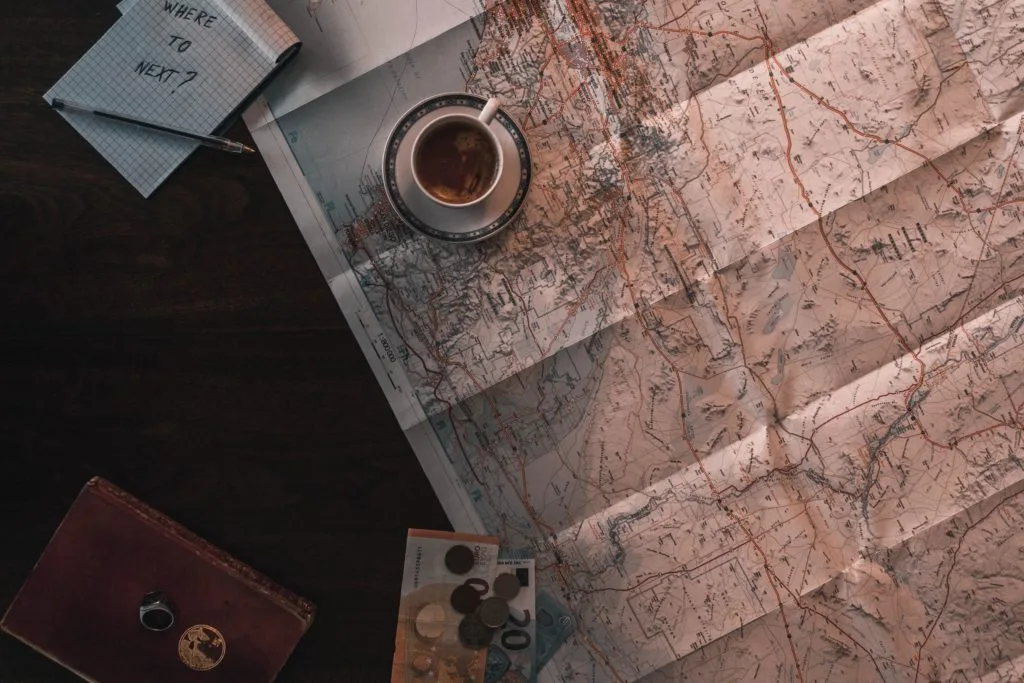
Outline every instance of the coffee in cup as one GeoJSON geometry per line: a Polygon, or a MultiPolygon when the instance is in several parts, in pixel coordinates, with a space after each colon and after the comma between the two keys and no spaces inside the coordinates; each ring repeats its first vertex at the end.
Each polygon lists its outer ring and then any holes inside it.
{"type": "Polygon", "coordinates": [[[499,142],[489,126],[500,105],[497,99],[491,98],[478,116],[459,112],[443,115],[430,122],[417,136],[412,149],[412,171],[414,179],[422,191],[434,201],[449,207],[466,207],[482,202],[496,186],[502,167],[502,152],[499,142]]]}

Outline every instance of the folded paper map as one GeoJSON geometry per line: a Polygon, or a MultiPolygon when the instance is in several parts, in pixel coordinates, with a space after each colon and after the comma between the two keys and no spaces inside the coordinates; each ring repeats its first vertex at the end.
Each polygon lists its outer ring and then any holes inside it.
{"type": "Polygon", "coordinates": [[[831,0],[809,3],[744,0],[510,0],[481,7],[468,0],[357,2],[276,3],[309,49],[246,119],[318,263],[456,528],[497,535],[502,545],[535,551],[538,593],[564,607],[573,633],[541,670],[541,681],[1007,681],[1024,679],[1020,557],[1024,550],[1024,374],[1024,151],[1022,147],[1024,0],[831,0]],[[445,90],[497,97],[524,130],[534,161],[532,190],[517,225],[477,247],[435,243],[406,230],[388,206],[381,187],[381,156],[390,127],[415,102],[445,90]]]}

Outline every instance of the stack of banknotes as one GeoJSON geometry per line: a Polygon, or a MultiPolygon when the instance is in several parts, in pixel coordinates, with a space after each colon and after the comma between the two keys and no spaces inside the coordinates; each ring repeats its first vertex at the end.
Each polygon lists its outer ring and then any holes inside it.
{"type": "Polygon", "coordinates": [[[572,618],[556,599],[536,589],[534,560],[525,552],[500,552],[496,537],[411,529],[408,535],[391,683],[434,681],[441,683],[535,683],[538,673],[574,630],[572,618]]]}

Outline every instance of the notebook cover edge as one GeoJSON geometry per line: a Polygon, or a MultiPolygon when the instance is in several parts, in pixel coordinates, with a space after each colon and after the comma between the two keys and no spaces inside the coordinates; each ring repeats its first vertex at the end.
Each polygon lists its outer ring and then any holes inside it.
{"type": "Polygon", "coordinates": [[[92,477],[79,491],[72,503],[37,558],[31,569],[22,582],[15,595],[0,619],[0,631],[6,632],[21,640],[8,626],[8,619],[15,606],[29,583],[29,579],[34,575],[47,550],[53,542],[75,509],[79,501],[88,488],[99,477],[92,477]]]}
{"type": "Polygon", "coordinates": [[[49,652],[45,651],[30,641],[16,633],[8,630],[4,627],[3,631],[39,654],[45,657],[88,683],[100,683],[100,682],[77,670],[49,652]]]}
{"type": "Polygon", "coordinates": [[[310,601],[285,588],[267,576],[214,545],[167,516],[101,477],[93,477],[83,489],[83,494],[91,487],[99,495],[113,504],[122,506],[142,520],[166,533],[203,558],[208,560],[218,569],[233,576],[247,586],[290,612],[303,623],[303,634],[307,631],[315,618],[316,606],[310,601]]]}

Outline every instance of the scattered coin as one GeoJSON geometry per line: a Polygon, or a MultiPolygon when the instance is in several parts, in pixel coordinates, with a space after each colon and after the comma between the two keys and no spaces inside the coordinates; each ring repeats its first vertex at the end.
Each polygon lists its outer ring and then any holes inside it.
{"type": "Polygon", "coordinates": [[[445,610],[442,604],[436,603],[429,603],[419,610],[415,619],[415,627],[416,631],[422,638],[430,640],[439,638],[443,635],[446,617],[445,610]]]}
{"type": "Polygon", "coordinates": [[[488,627],[481,621],[477,615],[473,614],[464,617],[460,623],[458,629],[459,638],[461,643],[467,648],[477,650],[487,647],[490,643],[493,636],[494,630],[488,627]]]}
{"type": "Polygon", "coordinates": [[[475,562],[473,551],[468,547],[464,545],[454,545],[446,552],[445,559],[445,566],[453,573],[459,575],[463,575],[469,572],[472,568],[475,562]]]}
{"type": "Polygon", "coordinates": [[[431,672],[434,665],[434,659],[430,654],[423,652],[416,652],[413,657],[411,664],[412,668],[419,673],[424,674],[431,672]]]}
{"type": "Polygon", "coordinates": [[[479,593],[466,583],[455,588],[451,595],[450,601],[453,608],[459,613],[468,615],[473,613],[481,603],[481,598],[479,593]]]}
{"type": "Polygon", "coordinates": [[[499,628],[507,622],[510,613],[508,605],[506,601],[499,597],[491,597],[481,602],[478,613],[481,622],[486,626],[494,629],[499,628]]]}
{"type": "Polygon", "coordinates": [[[494,595],[507,601],[513,600],[518,594],[520,590],[520,582],[518,577],[511,573],[503,573],[494,578],[492,589],[493,588],[494,595]]]}

